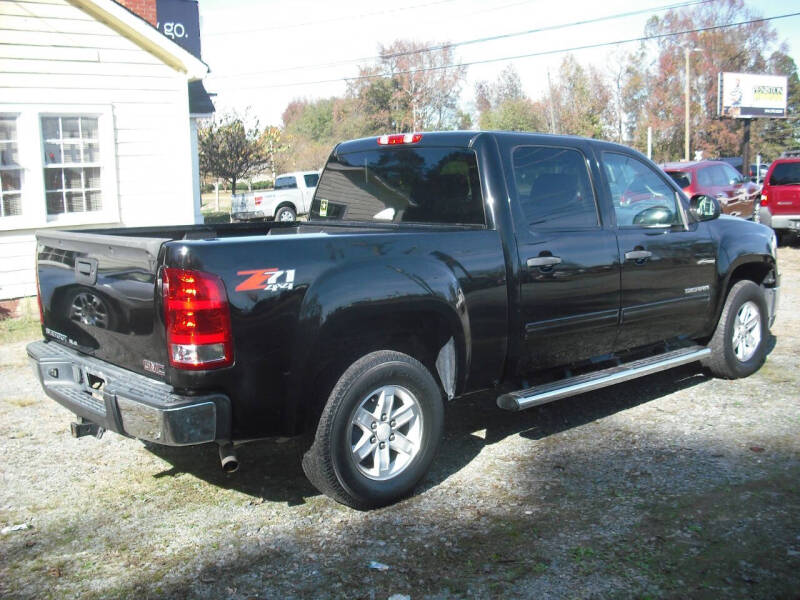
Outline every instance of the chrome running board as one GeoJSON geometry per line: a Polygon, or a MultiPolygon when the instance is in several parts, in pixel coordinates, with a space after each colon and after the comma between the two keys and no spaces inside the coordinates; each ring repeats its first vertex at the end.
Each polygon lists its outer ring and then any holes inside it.
{"type": "Polygon", "coordinates": [[[512,411],[519,411],[567,397],[587,392],[658,372],[702,359],[710,355],[711,349],[701,346],[691,346],[590,373],[580,375],[526,389],[503,394],[497,398],[497,404],[500,408],[512,411]]]}

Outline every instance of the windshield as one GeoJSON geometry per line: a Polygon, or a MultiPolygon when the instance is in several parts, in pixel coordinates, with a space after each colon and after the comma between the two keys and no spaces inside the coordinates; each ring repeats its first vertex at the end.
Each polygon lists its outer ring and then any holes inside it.
{"type": "Polygon", "coordinates": [[[800,162],[787,162],[776,164],[770,177],[769,185],[777,186],[784,185],[800,185],[800,162]]]}
{"type": "Polygon", "coordinates": [[[685,188],[690,186],[692,181],[691,172],[685,171],[666,171],[667,175],[681,188],[685,188]]]}
{"type": "Polygon", "coordinates": [[[311,209],[312,218],[332,219],[352,221],[371,221],[485,225],[484,211],[475,153],[461,148],[389,148],[332,155],[321,176],[311,209]]]}

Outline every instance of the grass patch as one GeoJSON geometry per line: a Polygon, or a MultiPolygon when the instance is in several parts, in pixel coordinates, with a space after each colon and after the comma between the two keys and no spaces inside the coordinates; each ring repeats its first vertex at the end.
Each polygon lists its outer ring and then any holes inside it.
{"type": "Polygon", "coordinates": [[[7,319],[0,321],[0,344],[6,344],[37,339],[42,337],[40,320],[28,317],[21,317],[7,319]]]}
{"type": "MultiPolygon", "coordinates": [[[[609,573],[626,575],[640,587],[642,577],[664,597],[739,597],[743,598],[792,597],[800,584],[800,572],[786,554],[798,545],[795,535],[799,522],[800,497],[794,483],[800,472],[794,467],[770,476],[731,486],[721,486],[699,494],[683,496],[676,501],[676,505],[653,503],[641,523],[623,539],[600,547],[599,555],[608,557],[598,568],[609,573]]],[[[585,553],[572,549],[573,560],[585,553]]]]}
{"type": "Polygon", "coordinates": [[[20,408],[24,408],[39,403],[39,400],[31,397],[14,397],[4,400],[9,404],[16,406],[20,408]]]}
{"type": "Polygon", "coordinates": [[[768,360],[759,370],[755,375],[775,384],[786,383],[790,383],[794,380],[793,373],[785,368],[785,367],[768,360]]]}
{"type": "MultiPolygon", "coordinates": [[[[215,194],[211,193],[202,194],[201,199],[201,210],[204,212],[214,212],[217,208],[215,194]]],[[[229,212],[231,207],[232,197],[230,192],[220,192],[219,199],[219,211],[229,212]]],[[[242,193],[242,189],[237,189],[238,193],[242,193]]],[[[245,187],[244,192],[247,191],[245,187]]]]}

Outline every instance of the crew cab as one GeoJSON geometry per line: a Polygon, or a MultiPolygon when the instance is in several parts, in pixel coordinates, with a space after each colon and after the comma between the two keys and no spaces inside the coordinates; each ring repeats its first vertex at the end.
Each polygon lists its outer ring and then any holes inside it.
{"type": "Polygon", "coordinates": [[[276,176],[274,184],[274,190],[265,190],[232,195],[231,212],[231,222],[271,219],[278,221],[290,222],[296,220],[297,215],[307,214],[319,177],[319,171],[308,171],[304,172],[287,173],[276,176]]]}
{"type": "Polygon", "coordinates": [[[237,468],[236,445],[267,436],[305,436],[304,471],[316,487],[338,501],[358,509],[384,505],[410,494],[431,464],[443,430],[443,403],[480,390],[492,390],[499,408],[515,411],[699,360],[715,375],[729,379],[750,375],[763,364],[780,289],[775,235],[763,225],[721,215],[717,199],[699,194],[689,199],[667,175],[640,153],[617,144],[574,137],[504,132],[446,132],[389,135],[344,142],[335,147],[322,173],[306,223],[271,222],[38,233],[37,266],[44,339],[27,347],[45,392],[79,417],[72,425],[75,436],[109,431],[163,445],[218,444],[224,469],[237,468]]]}

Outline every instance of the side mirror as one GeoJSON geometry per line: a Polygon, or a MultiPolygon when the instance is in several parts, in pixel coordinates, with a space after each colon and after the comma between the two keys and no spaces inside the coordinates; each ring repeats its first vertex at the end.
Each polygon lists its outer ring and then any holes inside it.
{"type": "Polygon", "coordinates": [[[689,205],[690,211],[696,220],[701,221],[708,221],[718,218],[721,213],[720,203],[713,197],[702,194],[698,194],[691,197],[689,205]]]}

